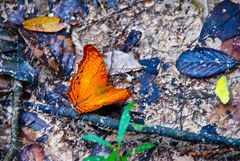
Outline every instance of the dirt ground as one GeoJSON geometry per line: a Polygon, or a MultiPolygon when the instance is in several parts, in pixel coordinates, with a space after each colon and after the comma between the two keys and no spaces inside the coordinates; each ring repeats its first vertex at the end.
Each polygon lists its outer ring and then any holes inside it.
{"type": "MultiPolygon", "coordinates": [[[[89,9],[89,15],[85,17],[78,26],[73,27],[72,38],[77,53],[77,57],[74,70],[76,71],[78,63],[81,60],[83,47],[87,44],[93,44],[103,55],[117,49],[119,45],[123,44],[128,34],[132,30],[140,30],[142,34],[139,45],[126,53],[132,55],[136,61],[143,59],[156,57],[170,66],[165,70],[160,64],[157,68],[159,72],[155,77],[154,81],[160,90],[160,97],[156,102],[148,104],[144,104],[145,109],[142,111],[138,108],[142,103],[143,97],[139,94],[140,86],[139,78],[141,74],[141,70],[113,75],[109,75],[110,81],[115,85],[121,87],[128,87],[132,89],[134,95],[127,101],[132,101],[136,104],[133,111],[145,113],[144,122],[148,125],[158,125],[191,132],[199,133],[201,128],[209,124],[214,124],[218,125],[217,132],[219,135],[236,138],[240,137],[238,120],[231,120],[226,122],[216,109],[221,107],[220,102],[214,94],[214,90],[218,75],[208,79],[192,79],[182,75],[178,72],[175,65],[178,57],[183,51],[193,48],[197,45],[201,45],[197,41],[203,25],[204,13],[209,11],[201,11],[193,1],[181,1],[175,0],[167,1],[159,0],[157,1],[147,1],[136,3],[129,1],[123,1],[119,2],[119,12],[100,5],[97,9],[92,5],[88,5],[89,9]]],[[[45,121],[50,125],[50,129],[47,142],[42,144],[45,154],[51,160],[79,160],[93,153],[102,154],[105,150],[95,144],[80,139],[81,134],[92,134],[102,136],[111,143],[117,143],[117,135],[116,131],[110,131],[86,124],[86,123],[69,119],[49,116],[44,114],[38,113],[38,117],[45,121]]],[[[135,155],[129,160],[149,160],[153,161],[166,160],[182,161],[205,160],[234,160],[235,156],[239,156],[239,151],[219,146],[189,143],[170,139],[154,135],[127,134],[123,142],[124,149],[128,149],[137,145],[148,142],[159,144],[152,152],[148,152],[140,155],[135,155]],[[207,152],[202,153],[198,156],[197,152],[207,152]]],[[[227,74],[230,84],[231,94],[233,98],[239,98],[240,88],[240,75],[239,68],[235,71],[227,74]]],[[[206,45],[211,48],[220,49],[221,41],[218,39],[208,39],[206,45]]],[[[208,3],[208,10],[211,10],[219,1],[215,0],[208,3]]],[[[44,82],[49,73],[48,70],[44,71],[39,81],[44,82]]],[[[30,98],[36,103],[38,102],[34,95],[30,98]]],[[[68,85],[70,81],[66,81],[62,84],[68,85]]],[[[4,135],[9,134],[10,130],[7,130],[4,135]]],[[[43,66],[42,70],[46,70],[43,66]]]]}
{"type": "MultiPolygon", "coordinates": [[[[159,72],[155,80],[161,91],[161,97],[159,102],[147,105],[145,111],[146,116],[145,123],[152,125],[160,125],[198,133],[202,127],[210,123],[216,123],[220,120],[209,120],[208,116],[219,103],[216,97],[211,97],[214,89],[217,76],[210,79],[199,80],[188,78],[179,74],[175,66],[176,59],[183,51],[193,47],[197,44],[196,40],[200,33],[203,23],[201,19],[201,12],[194,4],[187,1],[183,2],[177,1],[163,1],[139,3],[135,5],[130,9],[117,14],[111,15],[111,11],[104,8],[97,14],[95,8],[90,8],[90,13],[85,24],[90,24],[89,26],[77,27],[73,30],[74,41],[77,50],[80,55],[82,54],[82,49],[85,44],[94,44],[103,54],[112,50],[124,41],[127,33],[134,29],[142,31],[142,36],[139,47],[128,53],[133,55],[137,59],[157,57],[162,61],[170,65],[166,72],[159,66],[159,72]],[[97,22],[91,23],[95,20],[97,22]]],[[[157,150],[151,155],[150,160],[194,160],[194,157],[183,155],[185,151],[197,151],[202,148],[201,145],[191,145],[180,142],[176,148],[164,145],[157,150]],[[184,150],[181,148],[185,146],[184,150]]],[[[136,103],[136,111],[141,98],[138,93],[139,87],[139,82],[134,81],[139,76],[139,72],[129,74],[133,80],[130,84],[133,85],[134,94],[130,99],[136,103]]],[[[81,156],[89,156],[86,152],[86,147],[81,146],[73,150],[65,153],[72,153],[73,157],[77,155],[81,158],[81,156]]],[[[238,130],[228,131],[218,129],[218,133],[225,136],[230,136],[239,137],[238,130]]],[[[142,136],[129,135],[125,141],[126,145],[129,141],[136,144],[140,140],[146,137],[142,136]]],[[[208,39],[207,46],[217,49],[220,48],[221,41],[217,39],[213,40],[208,39]]],[[[228,75],[232,84],[239,81],[239,73],[235,72],[228,75]]],[[[106,136],[106,139],[112,142],[116,141],[116,134],[106,136]]],[[[152,136],[148,136],[152,142],[159,141],[160,137],[152,136]]],[[[110,78],[117,84],[120,75],[115,75],[110,78]]],[[[209,4],[209,9],[213,8],[217,1],[209,4]]],[[[233,96],[238,90],[233,89],[233,96]]],[[[124,8],[124,2],[119,4],[124,8]]],[[[225,156],[216,156],[222,159],[225,156]]],[[[94,129],[90,128],[94,135],[94,129]]],[[[133,157],[132,160],[139,160],[133,157]]],[[[165,144],[170,144],[167,140],[165,144]]],[[[215,157],[210,155],[212,159],[215,157]]],[[[214,145],[212,148],[215,149],[214,145]]]]}

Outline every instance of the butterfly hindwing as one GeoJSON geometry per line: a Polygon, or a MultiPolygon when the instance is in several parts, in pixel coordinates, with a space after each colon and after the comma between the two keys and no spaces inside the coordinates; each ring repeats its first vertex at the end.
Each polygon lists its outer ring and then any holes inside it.
{"type": "Polygon", "coordinates": [[[129,90],[125,89],[117,89],[113,87],[111,87],[111,88],[99,95],[97,94],[93,95],[86,101],[82,103],[77,106],[77,110],[79,114],[93,111],[93,109],[96,110],[105,105],[109,105],[116,102],[123,101],[127,100],[131,95],[131,93],[129,90]]]}

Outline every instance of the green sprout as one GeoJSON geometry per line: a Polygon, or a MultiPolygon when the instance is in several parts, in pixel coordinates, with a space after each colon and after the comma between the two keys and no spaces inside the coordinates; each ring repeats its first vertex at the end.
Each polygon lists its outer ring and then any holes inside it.
{"type": "Polygon", "coordinates": [[[125,154],[123,155],[120,153],[121,149],[121,144],[125,134],[131,118],[130,119],[129,111],[134,107],[134,103],[129,103],[129,104],[125,106],[120,120],[118,134],[118,141],[117,146],[112,145],[108,142],[97,136],[93,135],[84,135],[80,138],[97,143],[107,148],[112,151],[111,154],[110,153],[106,159],[104,156],[91,156],[83,159],[83,161],[118,161],[116,160],[123,161],[127,161],[127,158],[131,156],[132,154],[136,153],[140,153],[147,150],[152,148],[156,146],[157,145],[149,143],[143,144],[129,151],[125,154]]]}

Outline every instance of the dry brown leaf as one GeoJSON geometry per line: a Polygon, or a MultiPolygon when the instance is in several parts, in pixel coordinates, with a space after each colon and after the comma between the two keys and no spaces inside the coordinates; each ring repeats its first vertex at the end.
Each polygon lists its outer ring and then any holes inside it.
{"type": "Polygon", "coordinates": [[[221,51],[222,51],[235,59],[240,62],[240,36],[233,38],[223,42],[221,46],[221,51]]]}
{"type": "Polygon", "coordinates": [[[60,18],[56,17],[37,17],[33,18],[26,20],[22,23],[24,29],[31,30],[31,31],[44,32],[57,32],[61,30],[67,26],[67,24],[65,23],[60,23],[60,18]]]}
{"type": "Polygon", "coordinates": [[[215,124],[222,130],[227,132],[228,131],[238,132],[240,125],[240,104],[239,102],[235,100],[231,100],[228,104],[224,105],[225,104],[221,104],[217,107],[209,114],[207,118],[210,123],[215,124]]]}

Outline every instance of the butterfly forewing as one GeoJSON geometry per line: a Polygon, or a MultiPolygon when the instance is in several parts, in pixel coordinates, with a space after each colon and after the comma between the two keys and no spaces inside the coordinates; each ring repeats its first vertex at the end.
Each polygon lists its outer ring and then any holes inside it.
{"type": "Polygon", "coordinates": [[[76,105],[87,99],[90,96],[95,93],[95,92],[99,87],[106,86],[108,82],[107,79],[107,73],[101,54],[91,45],[86,45],[84,48],[84,55],[78,67],[77,73],[73,76],[72,81],[71,79],[70,89],[67,95],[71,100],[72,103],[76,105]]]}

